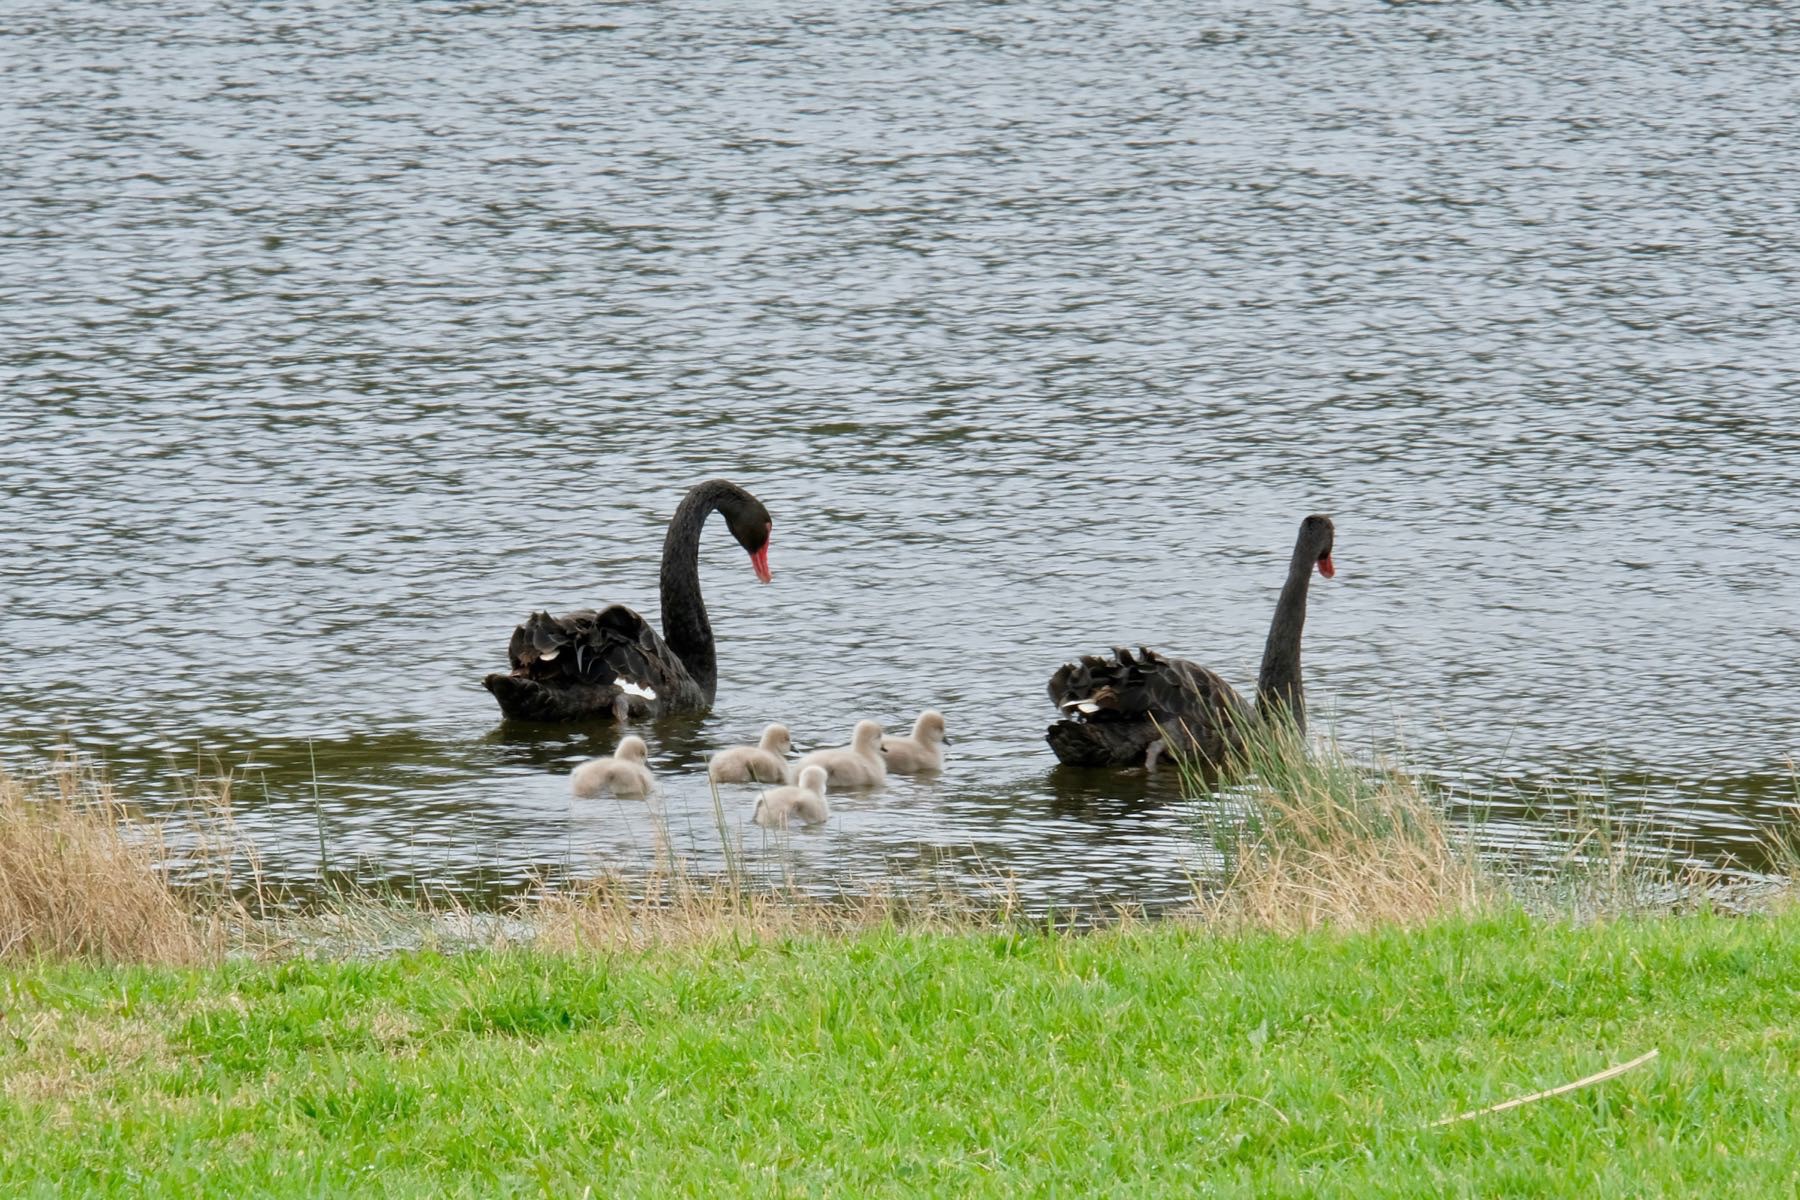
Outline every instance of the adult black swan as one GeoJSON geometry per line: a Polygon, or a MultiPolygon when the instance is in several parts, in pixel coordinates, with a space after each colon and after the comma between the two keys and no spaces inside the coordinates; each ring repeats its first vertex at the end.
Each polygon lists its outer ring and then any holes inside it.
{"type": "Polygon", "coordinates": [[[1203,768],[1216,772],[1224,766],[1249,722],[1279,717],[1303,732],[1306,725],[1301,662],[1301,642],[1311,571],[1331,578],[1334,529],[1330,518],[1314,513],[1303,520],[1268,635],[1258,680],[1255,713],[1219,675],[1190,661],[1166,658],[1141,646],[1137,654],[1116,647],[1111,657],[1086,656],[1055,671],[1049,682],[1049,695],[1065,716],[1047,729],[1046,740],[1063,764],[1086,767],[1150,765],[1164,748],[1200,759],[1203,768]]]}
{"type": "Polygon", "coordinates": [[[660,593],[664,635],[660,638],[640,614],[622,604],[555,617],[538,611],[515,629],[508,648],[511,672],[489,674],[483,681],[509,718],[537,721],[573,721],[609,717],[620,722],[663,714],[707,711],[715,696],[717,674],[714,641],[698,580],[699,536],[710,513],[720,511],[731,534],[749,554],[756,576],[766,584],[772,577],[766,558],[772,523],[765,506],[746,490],[719,478],[693,486],[682,500],[669,524],[662,555],[660,593]]]}

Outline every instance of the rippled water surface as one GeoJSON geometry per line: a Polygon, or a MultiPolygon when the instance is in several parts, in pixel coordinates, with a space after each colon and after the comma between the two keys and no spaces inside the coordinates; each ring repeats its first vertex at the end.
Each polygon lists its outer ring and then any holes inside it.
{"type": "Polygon", "coordinates": [[[766,842],[746,821],[752,793],[725,792],[724,823],[756,862],[809,879],[1009,873],[1036,903],[1172,898],[1205,863],[1166,783],[1055,777],[1043,680],[1068,655],[1130,639],[1194,657],[1249,685],[1298,517],[1315,508],[1336,516],[1338,579],[1315,586],[1306,648],[1310,696],[1351,745],[1404,741],[1415,765],[1475,782],[1606,771],[1661,835],[1723,859],[1796,800],[1787,759],[1800,745],[1800,329],[1793,302],[1800,279],[1800,20],[1782,3],[1448,4],[1325,2],[1304,5],[970,4],[10,4],[0,16],[0,68],[10,84],[0,203],[0,754],[19,763],[65,739],[102,754],[136,794],[167,802],[181,772],[241,767],[237,816],[275,875],[305,878],[326,854],[369,875],[509,886],[535,871],[647,861],[656,835],[642,805],[569,801],[565,772],[611,732],[505,728],[480,682],[526,611],[624,600],[653,614],[662,525],[687,483],[724,474],[753,489],[775,514],[774,585],[761,588],[721,526],[710,528],[701,566],[721,645],[719,705],[704,723],[648,730],[675,849],[715,862],[721,833],[701,774],[705,753],[782,718],[806,747],[841,741],[860,715],[900,725],[927,704],[947,712],[955,745],[946,776],[844,801],[826,831],[766,842]]]}

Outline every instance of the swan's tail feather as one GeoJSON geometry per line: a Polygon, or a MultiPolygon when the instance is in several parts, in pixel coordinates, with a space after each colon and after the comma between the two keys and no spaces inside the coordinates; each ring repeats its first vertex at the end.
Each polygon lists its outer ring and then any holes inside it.
{"type": "Polygon", "coordinates": [[[1051,699],[1062,712],[1101,719],[1113,713],[1139,720],[1152,704],[1146,689],[1152,672],[1162,661],[1140,647],[1141,658],[1134,657],[1128,648],[1115,646],[1111,659],[1085,655],[1078,664],[1066,664],[1053,675],[1049,685],[1051,699]]]}
{"type": "Polygon", "coordinates": [[[508,654],[513,672],[535,678],[568,670],[568,660],[559,661],[564,651],[572,646],[576,649],[576,674],[580,674],[579,656],[581,648],[571,619],[554,617],[546,612],[533,612],[514,632],[509,642],[508,654]]]}
{"type": "Polygon", "coordinates": [[[552,722],[580,719],[610,710],[610,700],[613,690],[590,685],[552,686],[518,673],[496,673],[484,677],[483,684],[495,697],[506,717],[517,720],[552,722]]]}

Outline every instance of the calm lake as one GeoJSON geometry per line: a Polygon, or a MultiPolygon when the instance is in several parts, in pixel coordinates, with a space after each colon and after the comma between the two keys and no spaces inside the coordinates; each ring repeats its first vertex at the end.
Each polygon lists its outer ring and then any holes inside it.
{"type": "Polygon", "coordinates": [[[1069,656],[1127,641],[1198,659],[1248,689],[1300,516],[1335,516],[1337,579],[1314,582],[1305,656],[1315,720],[1359,752],[1403,745],[1407,762],[1493,799],[1489,837],[1530,845],[1511,782],[1604,776],[1647,837],[1723,863],[1798,805],[1791,759],[1800,749],[1800,17],[1781,3],[832,4],[10,3],[0,15],[0,65],[10,97],[0,143],[0,760],[21,768],[63,743],[100,757],[132,798],[178,806],[185,776],[235,770],[237,817],[272,876],[299,881],[332,867],[501,893],[537,874],[645,864],[657,844],[643,803],[570,801],[568,767],[611,746],[613,731],[505,728],[481,683],[525,613],[627,601],[653,618],[663,525],[687,485],[720,474],[754,490],[775,516],[769,587],[715,521],[700,566],[721,649],[718,706],[703,723],[647,731],[673,850],[708,867],[721,857],[704,756],[782,719],[802,749],[843,742],[859,716],[901,726],[927,704],[946,712],[953,744],[945,776],[843,801],[825,830],[764,838],[747,788],[722,793],[725,829],[754,865],[813,885],[1010,875],[1032,904],[1171,900],[1208,866],[1168,780],[1060,778],[1044,741],[1047,675],[1069,656]]]}

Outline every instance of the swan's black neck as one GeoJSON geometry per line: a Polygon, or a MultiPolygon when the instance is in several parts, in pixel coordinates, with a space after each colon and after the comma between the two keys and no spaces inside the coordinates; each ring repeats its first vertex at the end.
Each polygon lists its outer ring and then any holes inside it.
{"type": "Polygon", "coordinates": [[[1278,714],[1299,732],[1305,731],[1306,713],[1302,676],[1301,647],[1310,579],[1316,558],[1302,541],[1296,548],[1271,624],[1260,669],[1257,693],[1257,712],[1266,722],[1278,714]]]}
{"type": "Polygon", "coordinates": [[[710,704],[716,693],[717,672],[714,639],[700,588],[698,565],[700,536],[708,516],[723,503],[748,494],[724,480],[711,480],[691,488],[679,505],[668,527],[661,564],[660,589],[664,641],[681,661],[710,704]]]}

